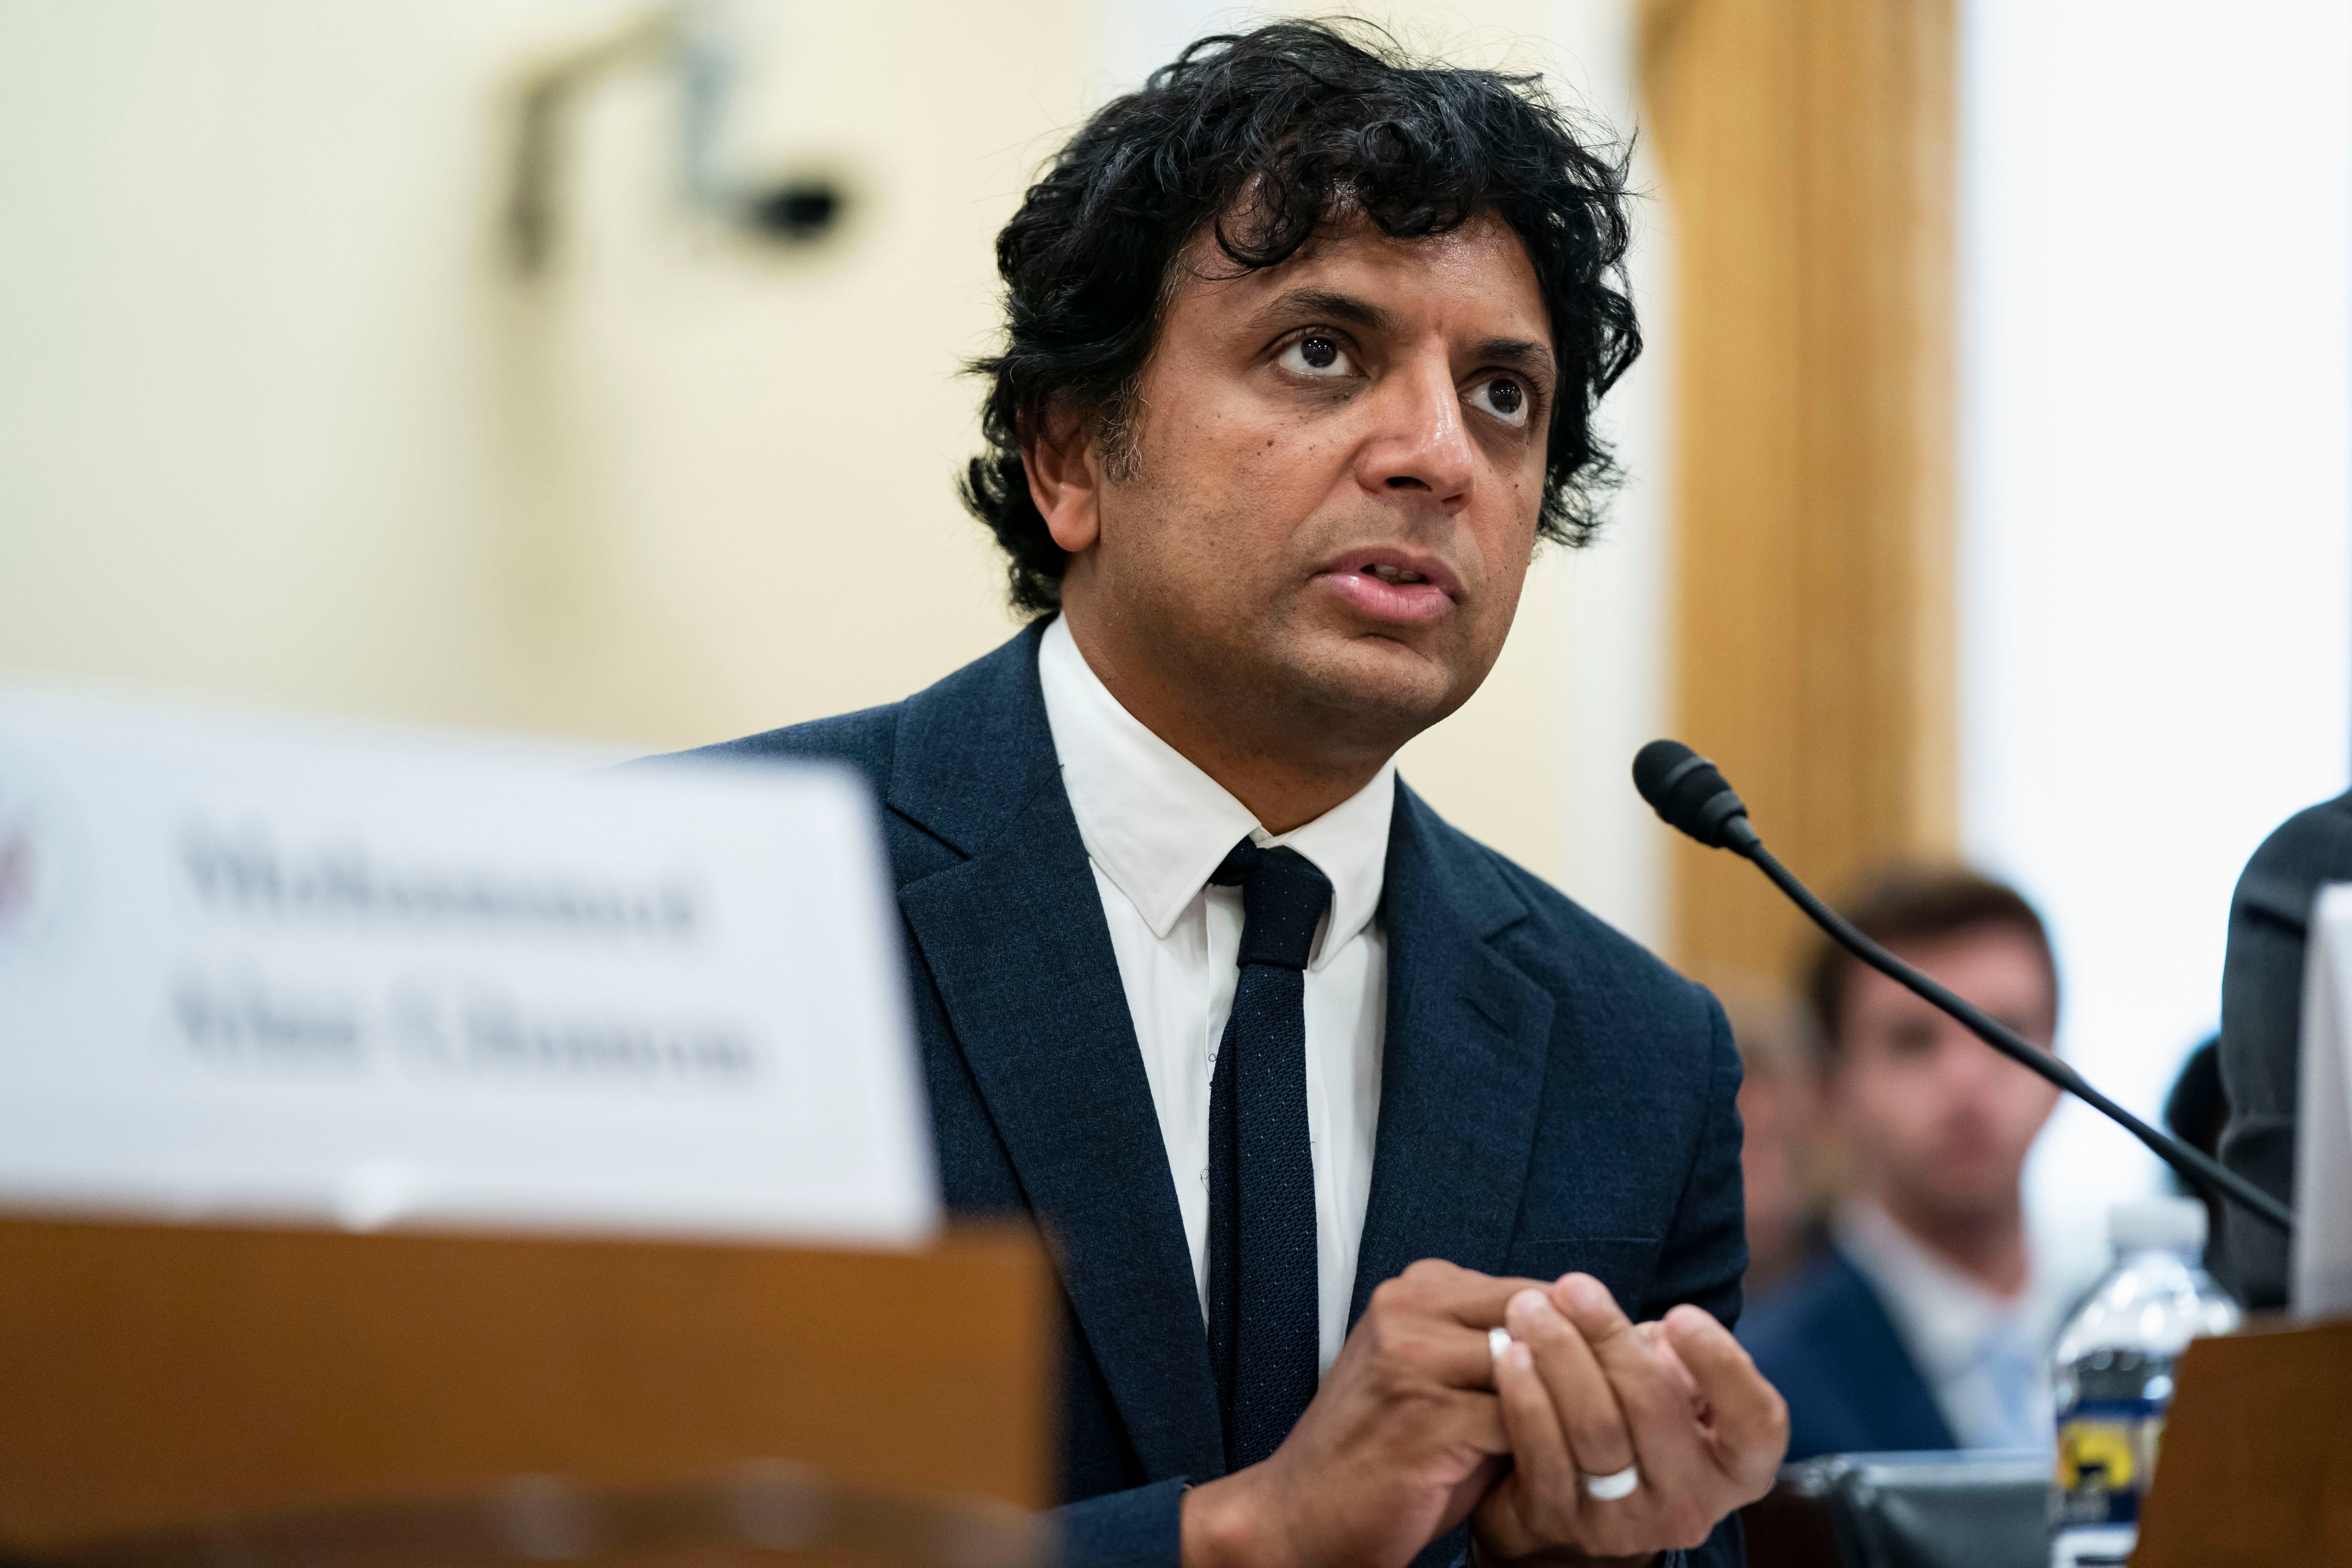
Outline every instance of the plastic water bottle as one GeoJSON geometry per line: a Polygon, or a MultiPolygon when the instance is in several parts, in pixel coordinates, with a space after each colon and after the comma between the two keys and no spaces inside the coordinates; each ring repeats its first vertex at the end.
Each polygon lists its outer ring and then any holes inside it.
{"type": "Polygon", "coordinates": [[[2109,1215],[2116,1265],[2093,1289],[2060,1333],[2053,1356],[2057,1435],[2056,1479],[2052,1501],[2052,1568],[2100,1568],[2126,1564],[2137,1542],[2139,1514],[2154,1468],[2178,1356],[2192,1338],[2231,1332],[2242,1321],[2239,1307],[2200,1265],[2209,1221],[2203,1205],[2187,1198],[2150,1197],[2117,1205],[2109,1215]]]}

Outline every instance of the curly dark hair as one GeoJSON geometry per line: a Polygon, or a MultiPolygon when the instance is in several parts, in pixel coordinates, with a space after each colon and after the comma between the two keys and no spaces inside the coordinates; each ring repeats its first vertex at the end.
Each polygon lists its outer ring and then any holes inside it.
{"type": "Polygon", "coordinates": [[[1575,546],[1595,531],[1600,494],[1616,476],[1609,453],[1591,429],[1594,406],[1641,352],[1641,336],[1625,284],[1625,159],[1602,155],[1537,79],[1409,59],[1388,36],[1362,24],[1286,22],[1197,41],[1138,90],[1105,105],[1054,159],[996,242],[1008,322],[1003,350],[969,366],[992,382],[981,417],[988,450],[971,459],[958,489],[1007,552],[1013,606],[1041,615],[1057,609],[1067,555],[1054,542],[1028,489],[1020,447],[1052,415],[1092,421],[1116,457],[1131,449],[1133,393],[1154,342],[1172,269],[1195,238],[1206,231],[1236,267],[1254,270],[1284,262],[1329,221],[1361,214],[1393,238],[1444,235],[1486,213],[1508,224],[1525,246],[1549,313],[1559,377],[1549,428],[1538,537],[1575,546]]]}

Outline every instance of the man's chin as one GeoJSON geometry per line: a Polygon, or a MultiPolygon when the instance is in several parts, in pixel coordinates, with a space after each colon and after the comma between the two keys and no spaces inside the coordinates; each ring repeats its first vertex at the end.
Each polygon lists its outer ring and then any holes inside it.
{"type": "Polygon", "coordinates": [[[1391,750],[1452,712],[1469,693],[1456,694],[1458,680],[1452,663],[1406,641],[1379,634],[1319,638],[1294,665],[1299,686],[1312,695],[1315,705],[1339,722],[1374,736],[1392,737],[1386,742],[1391,750]]]}
{"type": "Polygon", "coordinates": [[[2003,1223],[2013,1215],[2020,1196],[2017,1178],[2000,1172],[1945,1172],[1938,1173],[1923,1206],[1946,1223],[1970,1227],[2003,1223]]]}

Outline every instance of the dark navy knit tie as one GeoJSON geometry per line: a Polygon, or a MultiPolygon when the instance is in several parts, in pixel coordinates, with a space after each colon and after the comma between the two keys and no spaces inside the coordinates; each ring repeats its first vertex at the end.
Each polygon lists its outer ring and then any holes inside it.
{"type": "Polygon", "coordinates": [[[1210,1119],[1209,1340],[1221,1394],[1228,1473],[1265,1459],[1283,1442],[1316,1392],[1318,1379],[1318,1269],[1314,1179],[1306,1098],[1304,973],[1318,922],[1330,901],[1331,884],[1307,859],[1286,848],[1262,849],[1244,838],[1212,875],[1213,883],[1243,886],[1244,916],[1234,1005],[1213,1068],[1210,1119]]]}

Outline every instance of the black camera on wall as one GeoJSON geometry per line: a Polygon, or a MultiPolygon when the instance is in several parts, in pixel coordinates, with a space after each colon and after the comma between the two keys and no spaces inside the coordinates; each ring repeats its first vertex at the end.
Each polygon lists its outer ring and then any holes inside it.
{"type": "Polygon", "coordinates": [[[737,47],[709,8],[688,1],[655,9],[621,29],[551,58],[526,74],[517,86],[513,150],[505,214],[506,249],[517,272],[529,279],[547,269],[559,237],[561,175],[570,145],[572,111],[586,91],[626,68],[649,68],[676,73],[678,110],[677,166],[687,206],[739,233],[778,246],[806,247],[836,236],[850,205],[846,180],[823,172],[793,174],[772,184],[729,171],[719,152],[730,101],[737,91],[737,47]]]}

